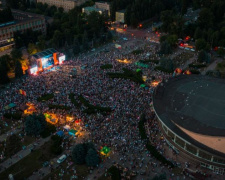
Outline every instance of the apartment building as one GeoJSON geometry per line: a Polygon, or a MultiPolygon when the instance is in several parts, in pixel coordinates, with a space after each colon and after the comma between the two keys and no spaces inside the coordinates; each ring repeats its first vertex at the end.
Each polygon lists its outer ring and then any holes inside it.
{"type": "Polygon", "coordinates": [[[27,13],[22,11],[16,10],[12,10],[12,14],[14,18],[14,20],[12,21],[0,24],[0,52],[4,51],[13,47],[15,43],[14,40],[14,33],[18,31],[23,33],[24,32],[29,29],[31,29],[34,31],[41,31],[44,35],[46,32],[46,23],[45,16],[31,13],[27,13]]]}
{"type": "Polygon", "coordinates": [[[77,6],[79,6],[88,0],[37,0],[37,3],[43,3],[43,4],[45,3],[49,5],[50,6],[55,6],[59,8],[62,7],[64,10],[65,11],[67,12],[72,9],[76,7],[77,6]]]}
{"type": "Polygon", "coordinates": [[[107,11],[107,13],[110,17],[110,3],[102,1],[98,1],[100,2],[95,2],[95,7],[99,9],[101,9],[105,11],[107,11]]]}

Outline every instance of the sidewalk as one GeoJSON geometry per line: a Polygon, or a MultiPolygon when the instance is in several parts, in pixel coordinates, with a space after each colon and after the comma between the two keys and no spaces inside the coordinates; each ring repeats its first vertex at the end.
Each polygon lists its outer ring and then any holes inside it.
{"type": "MultiPolygon", "coordinates": [[[[29,178],[26,179],[29,180],[40,180],[44,178],[46,176],[51,173],[51,170],[49,166],[45,167],[42,167],[42,168],[37,171],[39,172],[33,172],[33,176],[32,174],[29,178]]],[[[57,163],[57,159],[62,155],[59,156],[55,158],[50,160],[50,162],[53,162],[54,163],[53,168],[54,169],[56,169],[60,164],[57,163]]]]}
{"type": "MultiPolygon", "coordinates": [[[[4,171],[4,170],[8,168],[19,161],[23,158],[30,154],[31,152],[30,148],[34,147],[33,146],[33,144],[37,143],[37,141],[32,144],[28,145],[26,149],[20,151],[16,154],[12,156],[13,157],[6,160],[2,163],[0,164],[1,170],[0,168],[0,173],[4,171]]],[[[39,140],[38,139],[39,143],[37,146],[36,145],[34,149],[37,149],[41,147],[45,142],[49,141],[50,137],[47,137],[47,138],[39,140]]]]}
{"type": "MultiPolygon", "coordinates": [[[[51,170],[49,166],[45,167],[43,167],[38,170],[38,172],[34,173],[28,178],[26,179],[29,180],[40,180],[44,178],[46,176],[51,173],[51,170]]],[[[69,154],[69,150],[64,151],[61,155],[60,155],[53,159],[52,159],[48,161],[54,164],[53,165],[52,167],[54,171],[60,164],[57,163],[57,160],[60,159],[58,158],[62,156],[62,154],[67,154],[67,155],[69,154]]]]}
{"type": "Polygon", "coordinates": [[[8,139],[6,138],[12,134],[15,134],[23,130],[21,129],[14,129],[16,130],[12,130],[8,131],[5,133],[1,135],[0,136],[0,141],[5,141],[5,139],[8,139]]]}
{"type": "Polygon", "coordinates": [[[218,58],[214,61],[207,67],[202,71],[202,75],[205,75],[207,71],[211,70],[215,70],[216,67],[218,63],[220,63],[224,60],[220,58],[218,58]]]}

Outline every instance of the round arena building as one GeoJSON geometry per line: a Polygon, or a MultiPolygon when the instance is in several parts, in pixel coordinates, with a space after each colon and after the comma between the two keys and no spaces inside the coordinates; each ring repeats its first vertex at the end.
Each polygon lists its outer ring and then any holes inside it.
{"type": "Polygon", "coordinates": [[[200,166],[210,169],[217,173],[221,174],[225,174],[225,80],[221,79],[218,79],[206,76],[192,75],[189,76],[185,75],[181,75],[172,78],[165,82],[160,83],[153,93],[153,108],[158,119],[162,131],[167,142],[174,150],[183,152],[200,166]]]}

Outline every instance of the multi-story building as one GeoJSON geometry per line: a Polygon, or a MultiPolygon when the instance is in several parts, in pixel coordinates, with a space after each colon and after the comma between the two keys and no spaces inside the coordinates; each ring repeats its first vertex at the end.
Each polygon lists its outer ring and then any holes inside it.
{"type": "Polygon", "coordinates": [[[107,13],[110,17],[110,4],[108,2],[100,1],[99,2],[95,2],[95,6],[96,8],[101,9],[107,11],[107,13]]]}
{"type": "Polygon", "coordinates": [[[0,7],[5,7],[6,3],[6,0],[0,0],[0,7]]]}
{"type": "Polygon", "coordinates": [[[224,112],[225,104],[220,102],[224,101],[225,92],[224,79],[215,78],[207,76],[187,75],[180,75],[174,77],[159,84],[155,90],[153,96],[153,101],[152,108],[155,112],[157,120],[165,141],[174,151],[187,159],[191,163],[192,169],[196,167],[203,168],[205,173],[211,170],[215,173],[225,175],[225,148],[224,144],[225,136],[224,112]]]}
{"type": "Polygon", "coordinates": [[[106,14],[110,16],[110,4],[106,2],[102,1],[98,2],[95,2],[95,5],[93,6],[86,7],[82,8],[82,12],[87,14],[88,15],[92,12],[99,12],[101,14],[106,14]]]}
{"type": "Polygon", "coordinates": [[[89,6],[91,7],[86,7],[82,8],[82,13],[86,13],[88,15],[92,12],[97,12],[101,14],[103,13],[103,10],[101,9],[96,8],[93,6],[89,6]]]}
{"type": "Polygon", "coordinates": [[[45,16],[41,15],[33,14],[34,13],[29,13],[17,10],[12,10],[12,14],[14,18],[14,20],[9,22],[0,24],[0,52],[10,49],[14,46],[14,33],[20,31],[18,32],[22,32],[22,33],[29,29],[31,29],[34,31],[41,31],[44,35],[46,32],[46,23],[45,16]]]}
{"type": "Polygon", "coordinates": [[[43,4],[45,3],[49,5],[50,6],[55,6],[59,8],[62,7],[66,12],[76,7],[77,6],[79,6],[88,0],[37,0],[37,3],[43,3],[43,4]]]}
{"type": "Polygon", "coordinates": [[[116,22],[123,23],[125,22],[125,10],[119,10],[121,11],[116,11],[116,22]]]}

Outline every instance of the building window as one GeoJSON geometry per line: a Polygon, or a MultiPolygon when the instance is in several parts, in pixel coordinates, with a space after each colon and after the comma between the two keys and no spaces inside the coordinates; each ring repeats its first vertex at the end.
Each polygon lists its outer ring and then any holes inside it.
{"type": "Polygon", "coordinates": [[[191,153],[195,155],[197,154],[197,149],[191,145],[187,144],[186,145],[186,150],[191,153]]]}
{"type": "Polygon", "coordinates": [[[200,150],[199,153],[199,157],[200,157],[207,160],[211,161],[212,156],[200,150]]]}
{"type": "Polygon", "coordinates": [[[175,142],[180,146],[183,148],[184,148],[185,144],[185,142],[181,139],[178,137],[176,137],[176,141],[175,142]]]}

